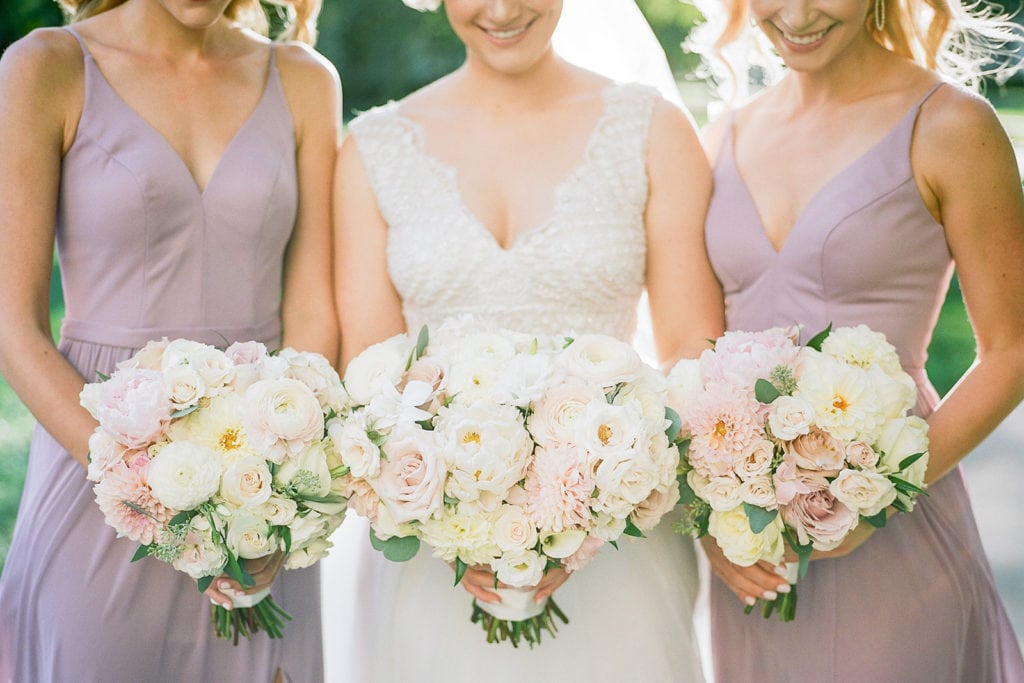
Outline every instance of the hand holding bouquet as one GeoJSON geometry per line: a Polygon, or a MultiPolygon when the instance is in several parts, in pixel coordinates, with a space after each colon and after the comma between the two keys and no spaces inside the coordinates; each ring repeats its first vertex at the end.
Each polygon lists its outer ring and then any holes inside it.
{"type": "MultiPolygon", "coordinates": [[[[245,587],[254,583],[240,561],[284,553],[284,569],[305,568],[325,556],[330,544],[326,537],[341,523],[347,503],[340,492],[341,467],[325,438],[325,423],[345,402],[344,391],[336,373],[322,356],[286,349],[273,356],[260,343],[234,343],[225,352],[190,340],[164,340],[150,343],[101,382],[85,385],[80,401],[100,424],[90,439],[88,479],[97,482],[94,491],[107,523],[121,535],[142,544],[134,560],[151,555],[196,578],[201,592],[224,572],[245,587]]],[[[280,638],[286,614],[268,597],[258,594],[237,599],[235,610],[213,606],[212,617],[218,636],[235,639],[261,630],[280,638]]]]}
{"type": "Polygon", "coordinates": [[[540,642],[542,630],[554,634],[557,618],[568,623],[552,600],[537,605],[532,592],[547,570],[558,566],[570,572],[581,569],[605,543],[614,544],[622,534],[641,536],[678,502],[678,450],[667,434],[674,424],[666,418],[664,377],[641,361],[630,346],[607,336],[537,337],[499,330],[481,331],[450,323],[430,341],[424,328],[417,340],[403,334],[364,350],[348,367],[344,383],[353,403],[347,412],[327,426],[334,448],[347,468],[350,506],[371,521],[373,544],[390,559],[402,562],[417,554],[421,539],[433,548],[433,555],[456,566],[456,585],[468,567],[488,567],[507,588],[496,590],[504,596],[500,605],[474,603],[472,620],[481,624],[489,642],[540,642]]]}
{"type": "MultiPolygon", "coordinates": [[[[688,505],[688,516],[681,530],[699,536],[710,533],[731,563],[749,567],[762,559],[780,565],[789,546],[799,558],[797,575],[804,575],[812,550],[834,550],[861,521],[884,527],[889,510],[911,511],[916,496],[923,492],[928,446],[926,421],[907,414],[916,404],[916,385],[901,368],[896,351],[881,334],[862,326],[824,330],[803,347],[797,345],[787,330],[776,328],[761,332],[728,332],[697,360],[680,361],[669,375],[673,405],[680,413],[689,444],[682,463],[687,472],[682,501],[688,505]]],[[[795,616],[796,589],[762,605],[765,618],[778,608],[780,621],[791,621],[795,616]]]]}

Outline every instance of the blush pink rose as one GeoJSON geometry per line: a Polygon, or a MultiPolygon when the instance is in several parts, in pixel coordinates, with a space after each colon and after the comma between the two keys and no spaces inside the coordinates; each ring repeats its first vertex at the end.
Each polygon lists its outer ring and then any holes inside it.
{"type": "Polygon", "coordinates": [[[802,469],[821,472],[827,476],[832,476],[838,473],[844,466],[846,457],[845,448],[845,443],[834,438],[826,432],[818,430],[813,430],[809,433],[798,437],[783,446],[796,466],[802,469]]]}
{"type": "Polygon", "coordinates": [[[789,504],[781,508],[781,515],[786,524],[795,530],[801,544],[812,543],[815,549],[825,551],[835,549],[856,526],[860,516],[836,498],[826,485],[815,489],[808,493],[795,496],[789,504]]]}
{"type": "Polygon", "coordinates": [[[795,462],[790,455],[785,455],[772,478],[777,500],[780,505],[788,505],[796,496],[808,494],[814,490],[829,485],[824,475],[820,472],[805,470],[796,466],[795,462]]]}
{"type": "Polygon", "coordinates": [[[144,448],[159,438],[170,420],[173,407],[161,373],[157,371],[134,368],[125,368],[116,372],[111,378],[99,385],[94,416],[114,440],[130,449],[144,448]]]}
{"type": "Polygon", "coordinates": [[[371,483],[397,523],[416,521],[424,522],[440,509],[443,501],[444,486],[447,472],[433,433],[414,427],[398,427],[384,445],[385,458],[379,476],[371,483]]]}

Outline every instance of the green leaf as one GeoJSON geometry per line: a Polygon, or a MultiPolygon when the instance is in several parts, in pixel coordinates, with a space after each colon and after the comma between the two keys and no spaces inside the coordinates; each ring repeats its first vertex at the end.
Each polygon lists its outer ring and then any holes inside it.
{"type": "Polygon", "coordinates": [[[192,511],[183,511],[185,512],[180,512],[175,515],[169,520],[168,525],[176,525],[185,523],[189,521],[192,515],[192,511]]]}
{"type": "Polygon", "coordinates": [[[635,525],[630,517],[627,517],[625,521],[626,521],[626,525],[623,533],[629,536],[642,538],[645,537],[643,532],[637,527],[635,525]]]}
{"type": "Polygon", "coordinates": [[[465,573],[468,568],[468,564],[459,557],[456,557],[455,562],[455,580],[454,585],[458,585],[461,581],[465,573]]]}
{"type": "Polygon", "coordinates": [[[927,453],[925,452],[921,452],[909,456],[899,463],[898,468],[899,471],[903,471],[905,470],[916,462],[927,453]]]}
{"type": "Polygon", "coordinates": [[[684,459],[687,457],[689,449],[691,443],[691,439],[685,439],[680,441],[677,445],[680,454],[680,458],[684,459]]]}
{"type": "Polygon", "coordinates": [[[814,336],[807,344],[807,346],[817,351],[821,351],[821,347],[832,331],[832,323],[830,322],[826,328],[814,336]]]}
{"type": "Polygon", "coordinates": [[[768,380],[762,378],[755,381],[755,397],[760,403],[769,404],[781,396],[777,388],[768,380]]]}
{"type": "Polygon", "coordinates": [[[110,375],[106,375],[105,373],[97,371],[96,373],[97,375],[101,380],[102,381],[106,381],[110,379],[110,375]]]}
{"type": "Polygon", "coordinates": [[[171,419],[177,419],[188,415],[195,411],[199,408],[198,404],[191,406],[176,411],[171,414],[171,419]]]}
{"type": "Polygon", "coordinates": [[[214,576],[206,576],[198,579],[197,582],[197,587],[200,593],[204,593],[209,587],[212,583],[215,578],[214,576]]]}
{"type": "Polygon", "coordinates": [[[665,417],[670,421],[670,425],[666,429],[665,433],[671,443],[674,443],[679,436],[681,431],[682,421],[678,413],[670,407],[666,406],[665,409],[665,417]]]}
{"type": "Polygon", "coordinates": [[[135,562],[142,559],[150,554],[154,548],[154,545],[140,545],[131,559],[130,562],[135,562]]]}
{"type": "Polygon", "coordinates": [[[884,509],[877,514],[870,516],[861,516],[870,524],[876,528],[882,528],[886,525],[887,517],[886,509],[884,509]]]}
{"type": "Polygon", "coordinates": [[[279,526],[277,528],[279,536],[283,542],[285,547],[284,551],[286,555],[291,552],[291,546],[292,540],[290,527],[286,526],[279,526]]]}
{"type": "Polygon", "coordinates": [[[905,493],[914,493],[928,495],[925,489],[918,486],[893,475],[889,475],[888,478],[894,485],[898,491],[905,493]]]}
{"type": "Polygon", "coordinates": [[[768,510],[745,502],[743,506],[753,533],[760,533],[778,516],[778,510],[768,510]]]}
{"type": "Polygon", "coordinates": [[[686,474],[681,474],[676,477],[679,484],[680,494],[678,504],[687,505],[697,500],[697,496],[688,482],[686,474]]]}
{"type": "Polygon", "coordinates": [[[429,335],[428,328],[425,324],[421,328],[418,334],[415,350],[417,361],[425,352],[429,342],[429,335]]]}
{"type": "Polygon", "coordinates": [[[415,536],[394,536],[384,540],[379,539],[370,528],[370,537],[371,545],[377,550],[381,552],[388,560],[396,562],[404,562],[409,560],[417,554],[420,546],[420,540],[415,536]]]}

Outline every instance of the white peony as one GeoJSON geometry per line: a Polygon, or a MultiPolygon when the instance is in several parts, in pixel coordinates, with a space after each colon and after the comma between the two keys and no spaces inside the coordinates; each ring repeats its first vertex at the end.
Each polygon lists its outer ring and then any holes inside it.
{"type": "Polygon", "coordinates": [[[166,507],[182,511],[194,509],[211,498],[219,489],[221,474],[220,458],[217,453],[205,447],[187,442],[171,442],[161,449],[158,456],[151,461],[147,475],[148,483],[155,498],[166,507]]]}
{"type": "Polygon", "coordinates": [[[379,392],[382,384],[398,385],[415,344],[405,335],[397,335],[389,339],[370,346],[351,360],[346,369],[344,379],[345,388],[355,405],[367,405],[375,394],[379,392]]]}

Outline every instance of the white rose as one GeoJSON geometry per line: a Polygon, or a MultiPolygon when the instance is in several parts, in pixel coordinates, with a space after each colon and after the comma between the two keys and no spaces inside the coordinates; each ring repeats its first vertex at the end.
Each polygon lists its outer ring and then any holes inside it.
{"type": "Polygon", "coordinates": [[[290,530],[292,547],[300,548],[305,546],[315,539],[327,536],[327,525],[323,517],[315,511],[309,511],[304,515],[297,515],[288,526],[290,530]]]}
{"type": "Polygon", "coordinates": [[[769,510],[776,509],[778,505],[772,480],[769,476],[761,476],[745,480],[740,487],[740,497],[743,502],[769,510]]]}
{"type": "Polygon", "coordinates": [[[735,564],[742,566],[751,566],[762,559],[774,564],[780,564],[784,558],[785,545],[782,535],[782,524],[779,515],[760,533],[753,533],[742,505],[728,511],[712,511],[709,518],[709,534],[713,536],[727,558],[735,564]]]}
{"type": "Polygon", "coordinates": [[[867,469],[872,469],[877,465],[879,456],[877,452],[868,445],[860,441],[856,441],[845,444],[844,448],[844,456],[847,463],[854,466],[867,469]]]}
{"type": "Polygon", "coordinates": [[[265,460],[261,458],[249,456],[232,463],[223,474],[221,485],[221,494],[226,501],[235,506],[240,507],[260,506],[270,498],[272,491],[271,485],[272,479],[270,471],[265,460]]]}
{"type": "Polygon", "coordinates": [[[876,473],[845,469],[829,485],[830,490],[837,499],[851,509],[855,510],[864,516],[869,517],[876,515],[895,501],[897,492],[893,484],[884,476],[876,473]]]}
{"type": "Polygon", "coordinates": [[[522,508],[511,505],[503,505],[498,511],[492,529],[494,541],[503,552],[522,550],[532,548],[536,545],[538,538],[537,532],[522,508]]]}
{"type": "Polygon", "coordinates": [[[546,564],[546,559],[532,550],[521,550],[514,552],[508,552],[490,562],[491,567],[495,572],[499,581],[513,587],[528,587],[537,585],[543,577],[546,564]]]}
{"type": "Polygon", "coordinates": [[[324,416],[321,406],[312,392],[305,384],[293,379],[282,378],[274,380],[260,380],[246,390],[244,420],[249,442],[269,460],[280,465],[287,456],[297,454],[322,437],[324,430],[324,416]]]}
{"type": "Polygon", "coordinates": [[[221,573],[227,561],[227,557],[220,544],[213,539],[213,531],[207,518],[200,514],[192,517],[187,530],[179,546],[179,553],[172,564],[175,569],[186,573],[195,580],[208,576],[216,576],[221,573]]]}
{"type": "Polygon", "coordinates": [[[194,365],[197,359],[214,347],[202,343],[186,339],[179,338],[169,342],[163,351],[161,362],[161,369],[165,371],[173,367],[194,365]]]}
{"type": "MultiPolygon", "coordinates": [[[[928,423],[917,415],[887,421],[875,446],[883,453],[878,470],[888,473],[898,473],[900,463],[911,455],[928,451],[928,423]]],[[[919,486],[923,483],[927,467],[928,455],[920,458],[903,473],[905,480],[919,486]]]]}
{"type": "Polygon", "coordinates": [[[169,397],[175,409],[182,409],[197,404],[202,397],[206,395],[206,384],[192,366],[185,365],[168,368],[163,374],[169,397]]]}
{"type": "Polygon", "coordinates": [[[710,485],[711,479],[708,475],[697,470],[689,470],[686,474],[687,483],[696,496],[706,500],[706,493],[707,489],[710,485]]]}
{"type": "Polygon", "coordinates": [[[289,553],[285,560],[283,567],[285,570],[302,569],[311,566],[328,555],[329,551],[333,546],[331,542],[325,539],[316,539],[301,549],[295,550],[289,553]]]}
{"type": "Polygon", "coordinates": [[[372,478],[380,474],[381,458],[380,448],[369,438],[365,412],[358,411],[343,420],[337,419],[331,421],[327,427],[329,435],[334,445],[334,449],[344,465],[350,469],[352,476],[360,478],[372,478]]]}
{"type": "Polygon", "coordinates": [[[664,515],[674,508],[679,501],[680,492],[678,481],[674,479],[668,488],[657,488],[653,490],[646,500],[636,507],[630,517],[636,527],[642,531],[650,531],[655,527],[664,515]]]}
{"type": "Polygon", "coordinates": [[[259,516],[265,519],[273,526],[287,526],[294,520],[297,510],[297,503],[291,499],[275,495],[271,495],[258,509],[256,512],[259,516]]]}
{"type": "Polygon", "coordinates": [[[398,335],[369,347],[352,359],[346,369],[344,379],[345,388],[356,405],[367,405],[384,382],[395,386],[400,381],[414,344],[406,335],[398,335]]]}
{"type": "Polygon", "coordinates": [[[543,553],[549,557],[559,559],[567,557],[575,553],[583,543],[587,536],[587,531],[579,530],[568,530],[563,532],[548,534],[541,537],[541,545],[543,553]]]}
{"type": "Polygon", "coordinates": [[[702,495],[714,511],[723,512],[731,510],[742,502],[741,482],[735,476],[728,476],[711,477],[702,495]]]}
{"type": "Polygon", "coordinates": [[[793,396],[781,396],[770,404],[768,415],[768,423],[772,433],[776,438],[786,441],[790,441],[801,435],[809,433],[814,417],[814,407],[803,399],[793,396]]]}
{"type": "Polygon", "coordinates": [[[278,550],[277,538],[271,534],[270,527],[266,520],[244,514],[240,514],[232,516],[228,527],[226,537],[227,546],[237,558],[252,559],[267,556],[278,550]]]}
{"type": "Polygon", "coordinates": [[[533,407],[533,412],[527,420],[530,431],[538,443],[550,448],[569,445],[575,443],[576,422],[586,411],[586,406],[595,401],[605,401],[602,391],[594,385],[578,379],[570,378],[549,388],[533,407]]]}
{"type": "Polygon", "coordinates": [[[215,394],[222,387],[233,379],[234,365],[225,353],[213,347],[207,347],[204,351],[196,355],[193,359],[191,366],[197,373],[204,383],[210,394],[215,394]]]}
{"type": "Polygon", "coordinates": [[[609,388],[619,383],[633,381],[639,377],[643,363],[632,346],[611,336],[601,335],[580,335],[558,357],[558,361],[569,374],[596,383],[605,388],[609,388]]]}
{"type": "Polygon", "coordinates": [[[428,432],[417,427],[396,428],[384,446],[386,460],[377,479],[370,483],[391,513],[397,523],[426,520],[440,509],[442,504],[446,474],[445,464],[440,456],[434,431],[428,432]]]}
{"type": "Polygon", "coordinates": [[[217,453],[208,448],[187,442],[171,442],[161,449],[158,456],[151,461],[147,475],[148,483],[155,498],[166,507],[178,510],[191,510],[210,499],[218,490],[221,477],[220,459],[217,453]]]}
{"type": "Polygon", "coordinates": [[[760,477],[767,474],[771,468],[775,453],[775,448],[773,443],[767,440],[761,440],[749,451],[745,458],[734,467],[734,472],[743,480],[760,477]]]}

